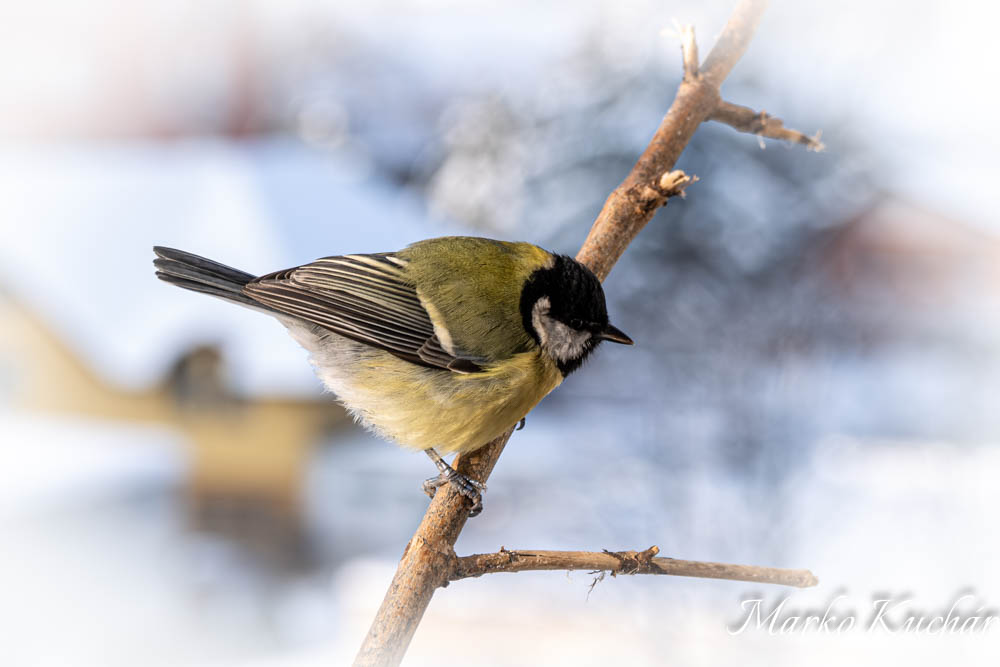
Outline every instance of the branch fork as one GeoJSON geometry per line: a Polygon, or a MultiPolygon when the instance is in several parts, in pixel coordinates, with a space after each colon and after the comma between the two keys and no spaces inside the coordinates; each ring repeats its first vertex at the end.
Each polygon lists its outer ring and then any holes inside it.
{"type": "MultiPolygon", "coordinates": [[[[803,145],[810,151],[821,152],[825,147],[820,139],[821,133],[810,136],[796,130],[784,127],[783,121],[762,110],[757,112],[750,108],[720,99],[716,103],[715,107],[709,114],[708,119],[729,125],[737,130],[758,136],[786,141],[803,145]]],[[[698,57],[698,51],[693,25],[679,26],[676,33],[681,43],[683,73],[683,82],[696,85],[701,79],[698,57]]]]}

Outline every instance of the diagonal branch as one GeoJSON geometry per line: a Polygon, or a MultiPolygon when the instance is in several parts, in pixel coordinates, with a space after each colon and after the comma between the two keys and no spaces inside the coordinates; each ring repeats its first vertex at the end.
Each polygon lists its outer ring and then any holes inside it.
{"type": "Polygon", "coordinates": [[[724,123],[740,131],[749,133],[764,137],[783,140],[804,145],[807,149],[818,152],[823,150],[825,146],[820,140],[820,132],[810,137],[799,131],[784,127],[783,121],[763,111],[757,112],[750,108],[721,100],[709,117],[709,120],[724,123]]]}
{"type": "MultiPolygon", "coordinates": [[[[741,0],[704,63],[695,72],[696,50],[692,31],[689,45],[684,49],[685,71],[693,74],[681,81],[674,101],[649,144],[625,180],[611,193],[576,257],[603,280],[637,234],[672,195],[681,194],[689,179],[674,172],[674,164],[700,124],[710,117],[721,101],[719,87],[747,48],[767,4],[766,0],[741,0]]],[[[436,588],[447,585],[455,571],[456,556],[453,547],[468,517],[469,503],[449,485],[439,489],[402,556],[389,589],[356,658],[355,665],[399,665],[436,588]]],[[[486,482],[514,428],[480,449],[457,457],[458,472],[486,482]]],[[[705,563],[688,565],[702,572],[694,576],[719,576],[719,567],[742,567],[705,563]]]]}
{"type": "Polygon", "coordinates": [[[498,553],[472,555],[455,558],[449,580],[453,581],[492,573],[548,570],[563,570],[608,571],[612,576],[642,574],[667,575],[744,581],[802,587],[815,586],[819,581],[809,570],[776,568],[682,560],[654,556],[660,551],[654,546],[643,551],[603,552],[520,550],[508,550],[502,547],[498,553]]]}

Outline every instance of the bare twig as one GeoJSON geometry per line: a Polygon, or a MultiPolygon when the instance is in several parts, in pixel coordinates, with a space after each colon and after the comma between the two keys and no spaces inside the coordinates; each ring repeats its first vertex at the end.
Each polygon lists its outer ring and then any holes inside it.
{"type": "Polygon", "coordinates": [[[691,24],[680,27],[680,33],[684,79],[688,81],[694,81],[699,75],[699,66],[698,51],[694,28],[691,24]]]}
{"type": "Polygon", "coordinates": [[[613,575],[650,574],[710,578],[801,587],[815,586],[819,580],[808,570],[764,567],[682,560],[655,556],[660,550],[654,546],[644,551],[603,552],[519,550],[502,549],[496,553],[471,555],[456,558],[449,580],[453,581],[492,573],[546,570],[566,570],[605,571],[613,575]]]}
{"type": "MultiPolygon", "coordinates": [[[[718,41],[695,76],[687,76],[680,85],[672,105],[649,144],[623,183],[609,196],[576,258],[603,280],[635,236],[670,197],[683,193],[684,188],[695,179],[675,170],[673,166],[699,125],[711,115],[720,102],[719,86],[746,49],[767,4],[766,0],[740,0],[718,41]]],[[[394,578],[355,661],[355,665],[397,665],[401,661],[435,589],[447,585],[455,573],[455,562],[461,562],[452,549],[468,517],[469,501],[448,485],[439,489],[418,528],[405,549],[394,578]]],[[[508,432],[474,452],[457,457],[457,471],[476,479],[486,481],[512,432],[508,432]]],[[[682,562],[687,571],[674,570],[668,573],[723,578],[723,568],[747,567],[655,559],[650,554],[648,567],[669,569],[682,562]]],[[[632,564],[630,552],[603,554],[615,561],[612,572],[632,564]]],[[[697,63],[696,48],[685,51],[686,73],[697,63]]],[[[589,569],[606,570],[606,562],[602,565],[588,565],[589,569]]],[[[744,574],[750,578],[757,568],[746,568],[744,574]]],[[[646,568],[644,557],[634,562],[646,568]]]]}
{"type": "Polygon", "coordinates": [[[602,582],[606,577],[607,571],[591,571],[590,574],[594,574],[596,575],[588,587],[586,599],[589,601],[591,595],[597,584],[602,582]]]}
{"type": "Polygon", "coordinates": [[[818,131],[814,136],[809,136],[799,131],[784,127],[782,120],[772,116],[764,111],[757,112],[750,108],[721,100],[709,117],[709,120],[724,123],[740,131],[749,133],[764,137],[783,140],[804,145],[808,149],[814,151],[822,151],[824,147],[818,131]]]}

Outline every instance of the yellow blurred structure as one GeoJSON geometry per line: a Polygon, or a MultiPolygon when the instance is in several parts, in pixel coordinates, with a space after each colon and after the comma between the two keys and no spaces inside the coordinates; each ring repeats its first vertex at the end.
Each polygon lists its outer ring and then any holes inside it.
{"type": "Polygon", "coordinates": [[[0,294],[0,398],[12,409],[76,415],[104,419],[166,425],[182,430],[190,447],[188,497],[196,524],[272,541],[283,536],[294,537],[300,527],[302,486],[309,454],[323,432],[347,423],[346,413],[331,401],[284,398],[235,398],[226,389],[222,377],[223,362],[219,350],[210,346],[197,346],[181,358],[158,386],[135,391],[112,386],[93,370],[33,312],[8,296],[0,294]]]}

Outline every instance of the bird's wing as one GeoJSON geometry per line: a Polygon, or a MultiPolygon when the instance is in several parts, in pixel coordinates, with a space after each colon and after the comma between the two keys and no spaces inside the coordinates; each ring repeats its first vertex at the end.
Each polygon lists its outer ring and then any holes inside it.
{"type": "Polygon", "coordinates": [[[464,373],[480,372],[482,359],[443,347],[430,316],[422,304],[415,288],[406,278],[405,262],[392,253],[328,257],[309,264],[260,277],[248,283],[242,290],[246,295],[276,311],[290,315],[348,338],[389,352],[402,359],[422,366],[464,373]]]}

